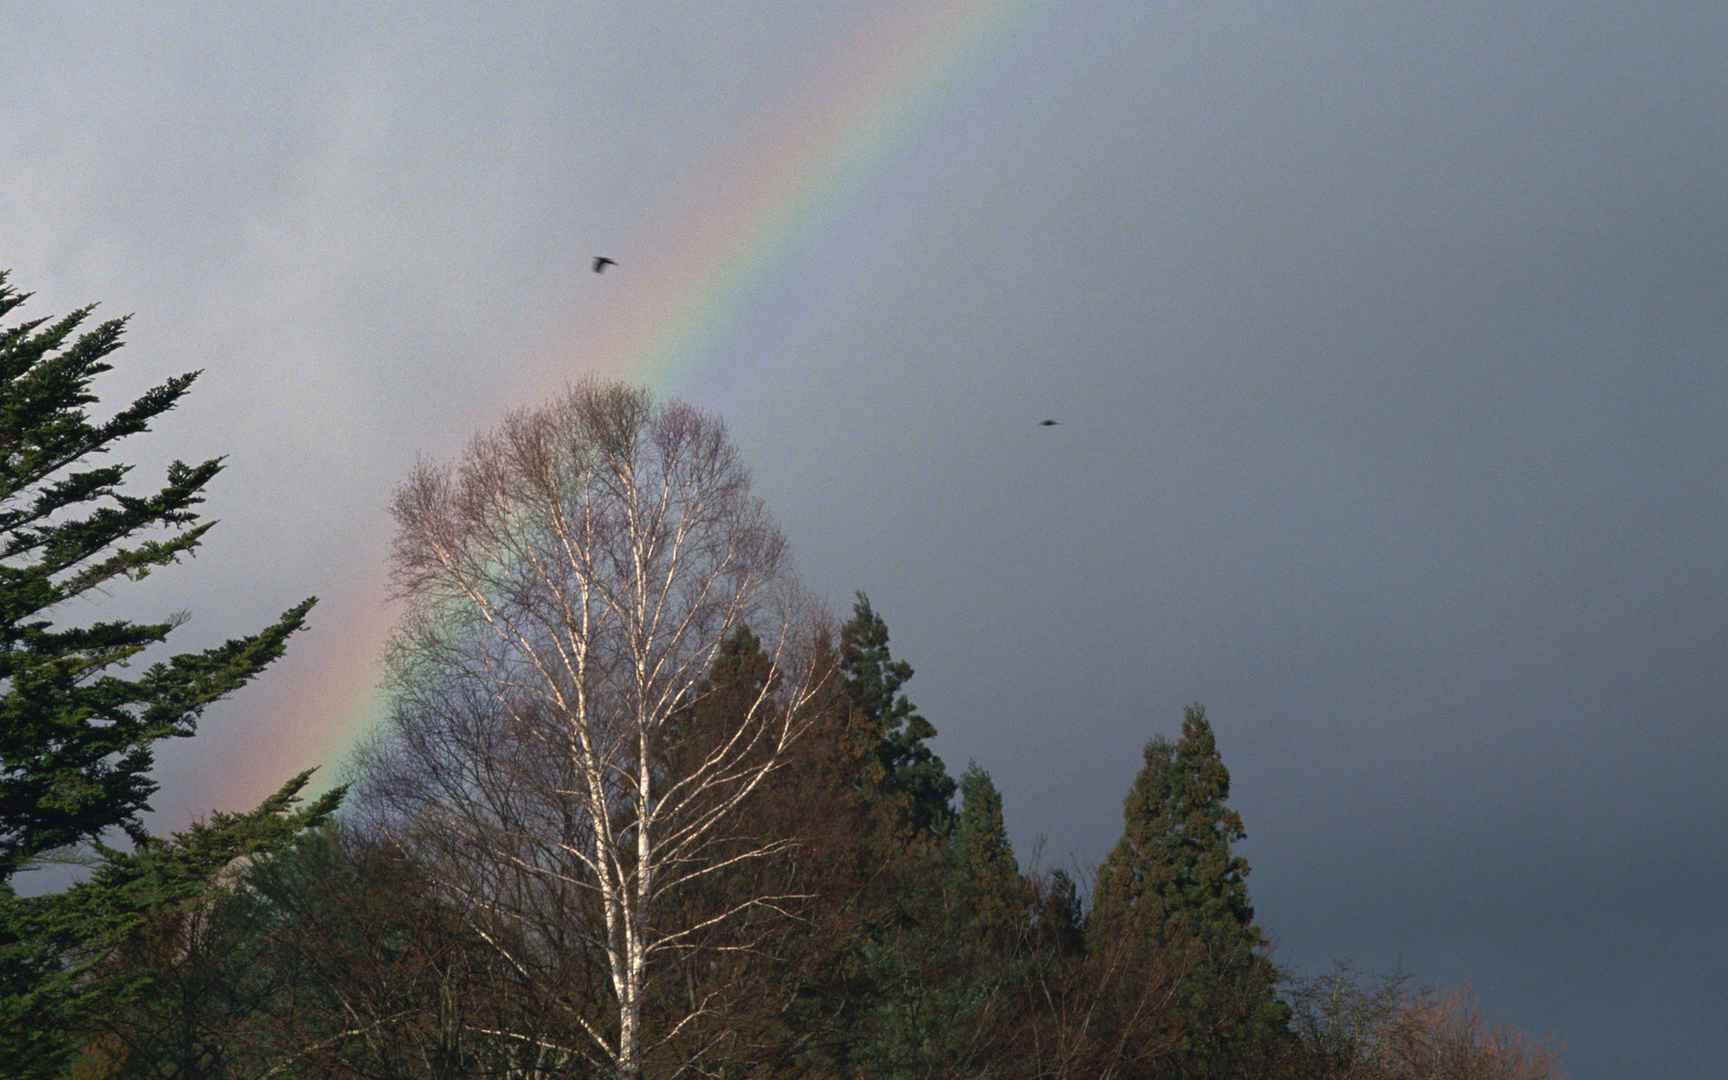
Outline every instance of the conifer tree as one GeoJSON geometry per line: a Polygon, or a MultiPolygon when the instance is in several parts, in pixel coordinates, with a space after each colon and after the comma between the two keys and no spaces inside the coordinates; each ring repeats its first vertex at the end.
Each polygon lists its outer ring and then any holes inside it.
{"type": "MultiPolygon", "coordinates": [[[[282,653],[287,638],[300,628],[313,601],[299,603],[262,631],[204,651],[171,656],[128,678],[122,671],[164,640],[184,619],[57,626],[75,600],[106,596],[108,585],[136,580],[195,551],[211,526],[196,513],[205,487],[222,469],[222,458],[169,465],[161,489],[141,495],[122,490],[132,467],[104,457],[178,403],[199,373],[169,378],[105,420],[91,419],[92,380],[111,369],[105,358],[120,346],[125,319],[110,320],[80,332],[92,309],[87,306],[53,322],[43,318],[0,328],[0,1057],[17,1077],[53,1073],[69,1050],[77,1018],[113,994],[141,992],[101,964],[161,906],[185,903],[235,858],[265,849],[332,810],[337,794],[297,812],[293,807],[307,776],[296,777],[251,814],[224,816],[168,842],[151,841],[140,820],[158,786],[149,776],[156,741],[192,735],[204,708],[244,684],[282,653]],[[19,899],[11,882],[18,873],[51,852],[93,843],[102,867],[92,880],[66,893],[19,899]],[[96,843],[117,827],[139,846],[131,855],[96,843]]],[[[0,320],[27,300],[0,275],[0,320]]]]}
{"type": "Polygon", "coordinates": [[[100,861],[93,875],[62,893],[26,898],[0,891],[0,1059],[9,1062],[8,1078],[60,1076],[66,1060],[100,1032],[138,1034],[120,1025],[121,1018],[152,1011],[175,1037],[112,1075],[206,1075],[196,1070],[224,1056],[219,1032],[199,1022],[200,1003],[159,992],[163,985],[179,983],[180,968],[187,965],[200,914],[219,893],[223,872],[246,858],[284,849],[300,834],[326,821],[342,796],[339,788],[303,806],[297,804],[313,772],[309,769],[290,780],[249,813],[219,813],[167,838],[145,837],[129,852],[94,843],[100,861]]]}
{"type": "Polygon", "coordinates": [[[760,640],[748,626],[742,625],[718,647],[711,669],[690,705],[676,712],[661,734],[669,776],[682,776],[720,741],[725,739],[739,718],[747,715],[770,690],[775,673],[774,659],[762,650],[760,640]]]}
{"type": "MultiPolygon", "coordinates": [[[[788,1038],[774,1007],[784,995],[776,958],[806,919],[809,897],[796,882],[795,840],[816,795],[790,780],[791,760],[785,759],[763,781],[755,796],[732,813],[727,838],[713,846],[707,857],[714,864],[726,863],[735,852],[774,846],[772,857],[746,859],[702,875],[664,907],[661,917],[680,925],[710,924],[684,948],[660,961],[663,972],[645,1012],[652,1018],[680,1013],[691,995],[710,999],[710,1006],[659,1051],[662,1058],[678,1061],[726,1062],[746,1075],[763,1075],[765,1047],[788,1038]],[[773,906],[749,907],[751,897],[774,894],[773,906]],[[731,917],[710,923],[717,915],[743,907],[731,917]]],[[[742,625],[719,646],[709,673],[691,705],[673,718],[665,728],[667,771],[663,784],[688,774],[738,730],[741,722],[775,686],[775,663],[751,628],[742,625]]]]}
{"type": "Polygon", "coordinates": [[[1180,963],[1186,973],[1177,987],[1176,1004],[1188,1033],[1175,1076],[1200,1077],[1243,1075],[1271,1057],[1285,1030],[1289,1012],[1274,996],[1277,975],[1265,953],[1267,942],[1256,924],[1245,881],[1250,867],[1230,846],[1246,836],[1240,815],[1226,806],[1230,779],[1202,706],[1186,708],[1180,740],[1174,744],[1159,736],[1146,744],[1143,767],[1124,803],[1125,833],[1100,869],[1088,934],[1095,945],[1105,936],[1128,939],[1180,963]]]}
{"type": "MultiPolygon", "coordinates": [[[[753,1025],[759,1053],[730,1075],[773,1077],[883,1075],[932,1064],[931,1018],[947,1019],[951,1009],[955,958],[944,949],[949,937],[953,781],[926,740],[936,733],[900,691],[912,674],[911,665],[893,660],[883,620],[860,592],[853,613],[837,637],[820,642],[818,668],[835,674],[824,682],[811,705],[812,727],[770,783],[759,811],[793,829],[797,840],[785,891],[805,894],[804,918],[776,945],[782,981],[774,1014],[753,1025]]],[[[777,996],[757,995],[767,1005],[777,996]]]]}
{"type": "Polygon", "coordinates": [[[956,787],[941,760],[926,743],[937,733],[933,725],[920,714],[900,689],[915,673],[909,663],[892,659],[887,626],[861,590],[857,594],[852,618],[841,628],[840,673],[848,702],[861,721],[878,734],[877,755],[882,772],[881,787],[886,794],[904,797],[912,826],[922,832],[945,836],[954,819],[950,803],[956,787]]]}
{"type": "Polygon", "coordinates": [[[945,852],[945,883],[938,902],[928,880],[913,879],[903,895],[919,904],[912,919],[884,938],[872,955],[877,1002],[859,1045],[860,1059],[876,1076],[997,1076],[1009,1032],[1019,1024],[1028,958],[1023,952],[1029,895],[1007,835],[1000,796],[988,773],[972,762],[958,781],[961,800],[945,852]]]}
{"type": "Polygon", "coordinates": [[[959,920],[985,939],[1000,942],[1024,929],[1028,896],[1006,831],[1001,797],[988,773],[972,762],[959,780],[961,805],[954,832],[953,852],[958,888],[959,920]]]}

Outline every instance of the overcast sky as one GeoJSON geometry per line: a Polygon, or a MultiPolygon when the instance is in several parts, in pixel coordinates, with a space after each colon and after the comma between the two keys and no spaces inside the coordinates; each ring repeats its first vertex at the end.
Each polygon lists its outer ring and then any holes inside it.
{"type": "Polygon", "coordinates": [[[337,759],[356,726],[387,615],[381,601],[389,494],[420,454],[448,457],[470,436],[584,371],[641,378],[725,417],[813,587],[843,613],[862,588],[885,618],[952,772],[974,759],[995,776],[1023,860],[1044,834],[1046,864],[1091,864],[1112,845],[1143,742],[1178,731],[1183,704],[1204,702],[1233,776],[1258,911],[1284,965],[1312,970],[1336,955],[1432,981],[1472,980],[1489,1011],[1564,1040],[1576,1078],[1701,1075],[1718,1068],[1728,956],[1724,701],[1728,701],[1728,5],[1579,2],[893,3],[597,0],[578,4],[41,5],[9,18],[0,75],[0,259],[40,317],[99,300],[104,314],[135,313],[106,402],[193,367],[207,374],[132,460],[230,455],[208,508],[222,521],[197,560],[87,615],[191,609],[182,649],[254,629],[306,594],[324,600],[286,660],[162,760],[166,818],[249,806],[297,768],[337,759]],[[630,325],[718,311],[672,353],[631,355],[630,325]]]}

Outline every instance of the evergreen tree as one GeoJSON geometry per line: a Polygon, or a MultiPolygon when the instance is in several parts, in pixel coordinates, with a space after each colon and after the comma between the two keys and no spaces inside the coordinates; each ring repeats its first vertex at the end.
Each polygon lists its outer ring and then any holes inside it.
{"type": "Polygon", "coordinates": [[[1021,1006],[1030,957],[1026,954],[1029,893],[1008,840],[1000,796],[987,772],[972,763],[960,779],[961,802],[947,845],[931,850],[912,843],[901,859],[900,899],[906,917],[886,927],[865,945],[866,968],[874,988],[872,1009],[857,1038],[856,1063],[871,1075],[893,1077],[997,1075],[999,1055],[1023,1013],[1021,1006]]]}
{"type": "Polygon", "coordinates": [[[1249,866],[1230,846],[1246,836],[1240,816],[1226,805],[1230,781],[1202,706],[1185,709],[1181,740],[1174,744],[1159,736],[1146,744],[1143,766],[1124,804],[1125,834],[1100,868],[1089,934],[1095,944],[1105,936],[1130,940],[1179,964],[1183,973],[1175,1000],[1187,1033],[1173,1076],[1199,1077],[1247,1075],[1274,1058],[1286,1029],[1288,1010],[1275,998],[1276,973],[1265,953],[1267,942],[1254,922],[1246,882],[1249,866]]]}
{"type": "Polygon", "coordinates": [[[553,1013],[541,988],[510,975],[466,923],[470,913],[444,899],[426,870],[391,842],[328,825],[299,835],[294,843],[231,876],[231,884],[195,909],[158,917],[122,951],[129,963],[153,974],[151,994],[107,1010],[93,1025],[95,1032],[68,1073],[68,1080],[102,1077],[336,1077],[387,1080],[445,1080],[513,1076],[531,1080],[584,1076],[551,1049],[580,1033],[547,1024],[553,1013]],[[523,1029],[535,1032],[541,1044],[498,1034],[523,1029]]]}
{"type": "Polygon", "coordinates": [[[674,714],[660,734],[666,779],[684,776],[719,742],[727,738],[737,723],[770,691],[774,670],[773,659],[762,650],[760,640],[748,626],[741,625],[718,647],[711,669],[691,704],[674,714]]]}
{"type": "MultiPolygon", "coordinates": [[[[656,908],[655,915],[681,925],[705,927],[676,952],[659,960],[645,1016],[675,1024],[692,997],[709,1002],[706,1010],[660,1049],[649,1063],[705,1061],[708,1076],[762,1076],[773,1045],[790,1038],[783,1019],[772,1008],[784,999],[783,971],[771,960],[799,930],[799,921],[783,917],[788,912],[807,918],[803,888],[794,883],[797,846],[793,841],[814,801],[814,793],[788,782],[791,762],[771,772],[729,818],[728,840],[712,845],[704,861],[721,867],[705,871],[683,891],[656,908]],[[752,897],[775,896],[770,905],[752,905],[752,897]],[[733,856],[750,850],[763,854],[732,861],[733,856]],[[714,921],[728,911],[733,917],[714,921]]],[[[740,721],[772,691],[776,667],[752,630],[741,625],[720,647],[694,702],[665,727],[667,772],[662,784],[675,783],[740,728],[740,721]]],[[[770,751],[763,746],[750,760],[755,761],[770,751]]]]}
{"type": "MultiPolygon", "coordinates": [[[[331,810],[334,796],[298,812],[291,807],[306,778],[296,778],[251,814],[223,818],[167,843],[150,842],[140,820],[157,785],[149,776],[157,740],[192,735],[204,707],[247,682],[280,654],[314,602],[305,600],[258,633],[202,652],[170,656],[130,678],[118,673],[166,638],[181,620],[55,626],[53,616],[121,579],[136,580],[195,551],[212,524],[198,521],[203,489],[222,470],[221,458],[169,465],[162,488],[141,496],[121,490],[132,466],[100,459],[177,404],[199,373],[182,374],[156,386],[106,420],[91,420],[92,381],[111,367],[104,359],[120,346],[125,320],[111,320],[80,332],[92,309],[86,307],[53,322],[41,319],[0,328],[0,1056],[18,1076],[52,1072],[67,1050],[73,1015],[101,997],[101,961],[153,906],[180,903],[219,872],[224,861],[268,846],[331,810]],[[140,846],[135,856],[98,847],[104,866],[91,882],[63,894],[20,900],[12,889],[14,875],[48,853],[93,842],[117,826],[140,846]]],[[[27,300],[0,275],[0,319],[27,300]]]]}
{"type": "Polygon", "coordinates": [[[1011,938],[1026,927],[1028,896],[1005,827],[1002,800],[988,773],[972,762],[959,781],[961,805],[954,832],[953,851],[959,921],[979,937],[999,943],[1011,938]]]}
{"type": "Polygon", "coordinates": [[[951,800],[956,788],[943,763],[927,743],[937,732],[899,690],[915,673],[909,663],[892,659],[887,626],[861,590],[857,594],[852,618],[841,628],[840,673],[847,701],[860,721],[878,737],[877,756],[881,771],[880,786],[885,793],[903,798],[914,829],[944,836],[954,821],[951,800]]]}
{"type": "Polygon", "coordinates": [[[58,1076],[67,1058],[80,1048],[88,1058],[92,1039],[106,1033],[118,1035],[98,1057],[113,1062],[125,1060],[111,1075],[221,1076],[216,1064],[225,1056],[221,1027],[209,1021],[210,1004],[188,991],[203,914],[218,894],[223,872],[248,857],[283,849],[299,834],[326,821],[341,797],[339,789],[299,807],[300,795],[313,773],[301,772],[252,811],[238,814],[218,813],[166,839],[146,837],[129,852],[94,844],[102,860],[92,877],[59,894],[26,898],[0,894],[0,1057],[12,1064],[11,1077],[58,1076]],[[145,1012],[154,1014],[167,1037],[141,1041],[139,1029],[116,1026],[120,1018],[145,1012]]]}
{"type": "MultiPolygon", "coordinates": [[[[810,705],[811,725],[734,824],[756,838],[793,840],[783,859],[755,861],[801,918],[758,927],[770,932],[704,976],[740,991],[730,996],[754,1009],[719,1008],[680,1035],[681,1050],[702,1049],[703,1070],[714,1077],[827,1077],[894,1074],[902,1062],[923,1060],[921,1020],[933,1011],[924,989],[951,960],[944,951],[950,859],[949,829],[915,824],[911,794],[891,781],[895,752],[886,746],[884,713],[895,712],[894,692],[911,674],[909,666],[894,664],[886,648],[886,630],[865,601],[864,614],[850,623],[851,665],[845,665],[839,635],[817,635],[814,668],[828,673],[810,705]],[[859,693],[864,684],[875,685],[876,695],[859,693]],[[872,647],[860,647],[867,636],[878,638],[872,647]]],[[[706,727],[705,709],[748,696],[754,666],[740,649],[737,664],[727,661],[724,649],[702,699],[690,714],[706,727]]],[[[918,742],[911,742],[943,776],[940,760],[918,742]]],[[[912,706],[903,704],[897,721],[903,731],[912,706]]],[[[688,993],[676,979],[664,985],[688,993]]]]}

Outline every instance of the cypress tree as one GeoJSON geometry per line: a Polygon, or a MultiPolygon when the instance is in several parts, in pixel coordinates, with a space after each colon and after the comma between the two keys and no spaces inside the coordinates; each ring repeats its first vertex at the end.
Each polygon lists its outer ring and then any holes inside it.
{"type": "MultiPolygon", "coordinates": [[[[167,1075],[204,1075],[196,1070],[224,1056],[219,1033],[199,1024],[199,1005],[179,995],[163,995],[162,986],[175,984],[190,959],[190,939],[199,916],[221,892],[223,873],[242,859],[284,849],[297,835],[326,821],[342,795],[338,789],[300,807],[300,795],[312,775],[311,769],[294,777],[252,811],[237,814],[219,813],[167,838],[146,837],[128,852],[93,843],[99,862],[93,876],[57,894],[18,899],[9,888],[0,891],[0,1059],[9,1062],[8,1077],[60,1077],[68,1059],[103,1032],[135,1036],[122,1020],[148,1011],[160,1016],[162,1027],[180,1037],[147,1063],[167,1075]]],[[[118,1075],[143,1075],[145,1062],[139,1060],[118,1075]]],[[[96,1057],[113,1059],[110,1050],[96,1057]]]]}
{"type": "Polygon", "coordinates": [[[738,718],[746,715],[769,690],[774,661],[762,651],[759,639],[749,627],[741,624],[718,648],[710,671],[693,702],[671,718],[661,735],[664,741],[662,754],[669,779],[683,777],[737,724],[738,718]]]}
{"type": "Polygon", "coordinates": [[[1176,1005],[1187,1034],[1172,1075],[1197,1078],[1243,1075],[1271,1059],[1284,1033],[1289,1011],[1275,999],[1276,973],[1265,953],[1267,942],[1256,924],[1246,885],[1250,865],[1230,847],[1247,836],[1240,815],[1226,806],[1230,780],[1202,706],[1186,708],[1181,738],[1175,745],[1159,736],[1146,744],[1143,767],[1124,803],[1125,833],[1100,869],[1089,936],[1117,935],[1177,963],[1185,973],[1177,987],[1176,1005]]]}
{"type": "Polygon", "coordinates": [[[953,852],[957,882],[958,922],[971,928],[975,935],[1000,943],[1024,928],[1027,915],[1027,892],[1006,831],[1001,797],[988,773],[972,763],[959,780],[961,806],[954,831],[953,852]]]}
{"type": "Polygon", "coordinates": [[[930,1018],[951,1011],[944,1000],[956,960],[941,947],[948,941],[954,781],[926,741],[936,733],[901,691],[913,669],[892,656],[887,626],[862,592],[837,639],[819,641],[820,667],[834,671],[813,713],[818,719],[771,782],[761,809],[795,825],[798,842],[788,891],[808,894],[807,925],[780,942],[787,982],[776,1053],[762,1055],[739,1075],[764,1076],[896,1075],[916,1062],[932,1062],[930,1018]]]}
{"type": "MultiPolygon", "coordinates": [[[[135,580],[195,552],[210,527],[196,512],[206,485],[222,470],[222,459],[170,464],[160,489],[141,495],[122,490],[132,466],[104,459],[121,439],[142,432],[183,398],[199,372],[171,377],[104,421],[90,418],[93,379],[112,369],[106,358],[120,346],[125,319],[110,320],[81,331],[92,310],[87,306],[55,321],[40,319],[0,328],[0,1056],[14,1076],[51,1075],[69,1052],[78,1014],[100,1007],[104,994],[142,992],[103,967],[103,961],[159,907],[186,903],[234,858],[267,849],[332,811],[336,793],[299,812],[292,808],[308,777],[296,777],[250,815],[222,816],[168,842],[151,841],[140,820],[158,786],[149,776],[158,740],[193,735],[203,709],[248,681],[278,656],[313,604],[308,598],[258,633],[200,652],[172,655],[131,678],[119,673],[183,622],[178,616],[152,623],[108,621],[57,627],[73,601],[103,595],[117,580],[135,580]],[[96,845],[101,868],[90,881],[61,894],[19,899],[12,888],[14,875],[56,850],[90,844],[117,827],[139,846],[132,855],[96,845]]],[[[27,300],[0,275],[0,320],[27,300]]]]}
{"type": "Polygon", "coordinates": [[[903,798],[914,830],[945,836],[954,821],[951,800],[956,788],[943,763],[927,743],[937,732],[899,690],[915,673],[909,663],[892,659],[887,626],[861,590],[857,594],[852,618],[841,629],[839,672],[847,701],[859,720],[878,735],[877,756],[881,771],[881,788],[886,794],[903,798]]]}

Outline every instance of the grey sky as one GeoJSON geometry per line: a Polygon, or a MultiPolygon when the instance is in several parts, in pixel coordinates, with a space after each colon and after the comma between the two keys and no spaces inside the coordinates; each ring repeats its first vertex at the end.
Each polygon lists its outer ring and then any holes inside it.
{"type": "MultiPolygon", "coordinates": [[[[1723,723],[1728,687],[1728,471],[1728,8],[1712,3],[1291,3],[1079,3],[1035,9],[932,95],[924,113],[743,305],[732,330],[664,387],[726,417],[814,587],[842,611],[861,587],[884,615],[953,771],[973,757],[998,780],[1022,858],[1047,833],[1046,862],[1094,861],[1112,844],[1142,743],[1204,701],[1235,781],[1259,913],[1284,963],[1312,968],[1337,955],[1435,980],[1473,979],[1488,1008],[1565,1040],[1577,1078],[1706,1074],[1728,962],[1723,723]]],[[[442,455],[567,373],[628,371],[628,360],[585,353],[583,336],[684,253],[672,224],[766,131],[813,122],[834,65],[886,33],[857,4],[702,3],[235,5],[228,11],[56,3],[11,21],[0,118],[0,256],[43,316],[92,300],[137,318],[105,392],[117,397],[191,366],[209,373],[151,446],[163,455],[231,454],[210,508],[224,521],[197,562],[116,603],[194,610],[185,647],[251,628],[311,592],[326,599],[287,661],[165,761],[163,809],[183,814],[254,797],[299,766],[270,724],[321,724],[292,710],[375,617],[391,489],[420,453],[442,455]],[[587,261],[604,251],[621,264],[597,279],[587,261]]]]}

